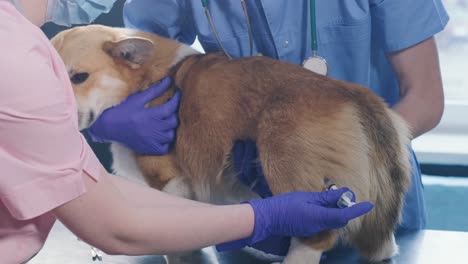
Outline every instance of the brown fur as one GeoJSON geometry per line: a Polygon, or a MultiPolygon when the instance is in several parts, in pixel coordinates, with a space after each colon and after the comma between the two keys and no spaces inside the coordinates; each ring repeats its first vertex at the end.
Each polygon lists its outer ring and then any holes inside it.
{"type": "MultiPolygon", "coordinates": [[[[221,54],[194,55],[186,57],[175,65],[171,65],[180,46],[177,42],[146,33],[95,26],[91,26],[64,31],[52,41],[68,66],[75,72],[85,71],[92,73],[86,83],[74,86],[78,101],[84,104],[90,91],[98,87],[96,77],[104,73],[126,83],[108,95],[116,97],[115,101],[109,100],[107,107],[117,103],[138,90],[144,89],[168,74],[174,79],[174,87],[163,96],[154,100],[150,105],[158,105],[167,100],[174,92],[176,87],[180,88],[183,95],[179,110],[180,123],[177,132],[176,142],[169,155],[162,157],[136,156],[139,166],[150,185],[161,190],[172,178],[182,175],[189,178],[194,186],[208,182],[214,186],[223,180],[220,176],[230,164],[229,154],[236,139],[251,139],[256,141],[259,151],[259,158],[266,178],[274,194],[296,191],[323,191],[325,178],[340,186],[348,186],[355,192],[358,201],[369,200],[375,203],[374,211],[358,220],[353,220],[345,230],[344,238],[350,243],[356,245],[364,256],[374,260],[382,244],[390,238],[399,218],[405,192],[409,184],[409,161],[406,145],[409,139],[406,125],[385,103],[368,89],[355,84],[335,80],[315,74],[298,66],[264,57],[252,57],[230,60],[221,54]],[[127,54],[120,53],[120,40],[135,37],[151,40],[154,46],[154,53],[144,62],[133,63],[127,54]]],[[[321,233],[305,243],[319,250],[326,250],[332,247],[337,237],[335,231],[321,233]]]]}

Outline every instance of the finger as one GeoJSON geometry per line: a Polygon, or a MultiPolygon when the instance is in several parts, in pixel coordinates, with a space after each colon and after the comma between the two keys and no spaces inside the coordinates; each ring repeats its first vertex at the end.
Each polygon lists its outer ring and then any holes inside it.
{"type": "Polygon", "coordinates": [[[160,131],[173,130],[177,128],[179,123],[176,114],[174,114],[169,117],[165,119],[162,120],[158,118],[153,118],[153,119],[156,125],[156,121],[159,129],[158,130],[160,131]]]}
{"type": "Polygon", "coordinates": [[[156,155],[164,155],[168,153],[170,145],[168,144],[156,144],[154,148],[151,152],[155,154],[156,155]]]}
{"type": "Polygon", "coordinates": [[[165,119],[169,117],[177,111],[179,104],[181,96],[181,95],[180,91],[177,91],[171,99],[165,103],[161,105],[151,108],[152,113],[157,117],[163,119],[165,119]]]}
{"type": "Polygon", "coordinates": [[[162,95],[170,86],[171,82],[172,81],[170,77],[164,77],[160,82],[155,84],[151,86],[147,89],[141,92],[134,95],[132,99],[135,100],[144,105],[145,104],[153,99],[158,97],[162,95]]]}
{"type": "Polygon", "coordinates": [[[173,142],[175,137],[175,131],[173,130],[166,130],[168,131],[160,132],[156,132],[157,136],[157,139],[160,144],[169,144],[173,142]]]}
{"type": "Polygon", "coordinates": [[[351,199],[351,201],[355,203],[356,201],[356,195],[354,194],[355,193],[350,190],[351,194],[352,194],[351,199]]]}
{"type": "MultiPolygon", "coordinates": [[[[336,190],[331,190],[320,193],[319,194],[321,199],[317,199],[316,201],[321,205],[325,206],[336,207],[338,201],[343,194],[348,191],[353,192],[348,188],[344,187],[336,190]]],[[[354,192],[353,195],[354,197],[354,192]]]]}
{"type": "Polygon", "coordinates": [[[371,202],[362,202],[352,206],[342,209],[342,216],[349,221],[353,219],[361,216],[370,212],[374,206],[371,202]]]}
{"type": "Polygon", "coordinates": [[[334,223],[336,224],[335,228],[342,227],[346,225],[349,221],[355,218],[359,217],[368,213],[371,211],[374,205],[372,203],[368,202],[362,202],[346,208],[340,209],[331,208],[327,209],[328,211],[327,217],[329,218],[330,223],[334,223]]]}

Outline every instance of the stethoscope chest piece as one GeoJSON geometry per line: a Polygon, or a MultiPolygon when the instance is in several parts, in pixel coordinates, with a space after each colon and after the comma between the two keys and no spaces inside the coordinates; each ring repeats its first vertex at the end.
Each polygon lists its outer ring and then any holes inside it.
{"type": "Polygon", "coordinates": [[[325,59],[319,56],[315,55],[313,55],[304,61],[302,65],[304,68],[316,73],[326,76],[327,76],[328,72],[328,65],[325,59]]]}
{"type": "Polygon", "coordinates": [[[317,55],[318,46],[317,33],[316,11],[315,0],[310,0],[310,20],[311,26],[310,24],[311,34],[311,47],[312,55],[304,61],[302,65],[304,68],[321,75],[327,76],[328,72],[328,66],[327,61],[323,58],[317,55]]]}

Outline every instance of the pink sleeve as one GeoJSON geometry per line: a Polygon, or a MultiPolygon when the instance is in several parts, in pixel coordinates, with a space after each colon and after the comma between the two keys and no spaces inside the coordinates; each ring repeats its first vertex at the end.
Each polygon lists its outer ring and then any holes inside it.
{"type": "MultiPolygon", "coordinates": [[[[81,195],[86,191],[82,175],[84,171],[96,180],[103,169],[93,152],[79,131],[77,125],[75,104],[70,85],[61,78],[66,72],[63,65],[56,66],[51,58],[50,48],[39,43],[26,50],[21,49],[8,60],[0,61],[0,71],[2,75],[0,82],[0,189],[0,198],[13,216],[20,220],[30,219],[43,214],[81,195]]],[[[9,54],[15,54],[15,49],[9,54]]]]}

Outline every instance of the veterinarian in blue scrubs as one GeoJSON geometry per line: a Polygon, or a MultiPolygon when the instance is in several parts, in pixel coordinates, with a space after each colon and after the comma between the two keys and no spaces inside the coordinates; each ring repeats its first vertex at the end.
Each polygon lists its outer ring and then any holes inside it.
{"type": "MultiPolygon", "coordinates": [[[[420,136],[437,125],[442,116],[444,100],[436,45],[433,36],[444,29],[449,19],[447,14],[440,0],[317,0],[315,4],[317,25],[318,54],[328,62],[328,75],[333,78],[358,83],[370,88],[381,97],[407,121],[410,126],[413,137],[420,136]]],[[[286,1],[248,0],[246,3],[253,36],[254,55],[260,54],[299,65],[311,55],[311,36],[310,9],[311,1],[307,0],[286,1]]],[[[210,52],[220,50],[207,18],[201,1],[163,0],[127,0],[124,9],[124,21],[126,26],[156,33],[191,45],[197,36],[205,51],[210,52]]],[[[207,5],[222,44],[228,53],[234,57],[249,56],[249,34],[240,0],[222,1],[208,0],[207,5]]],[[[410,229],[423,229],[426,224],[426,213],[419,165],[413,152],[412,159],[412,186],[406,197],[401,228],[410,229]]],[[[241,148],[246,157],[256,157],[250,153],[256,149],[246,142],[241,148]]],[[[252,168],[244,168],[247,175],[252,168]]]]}

